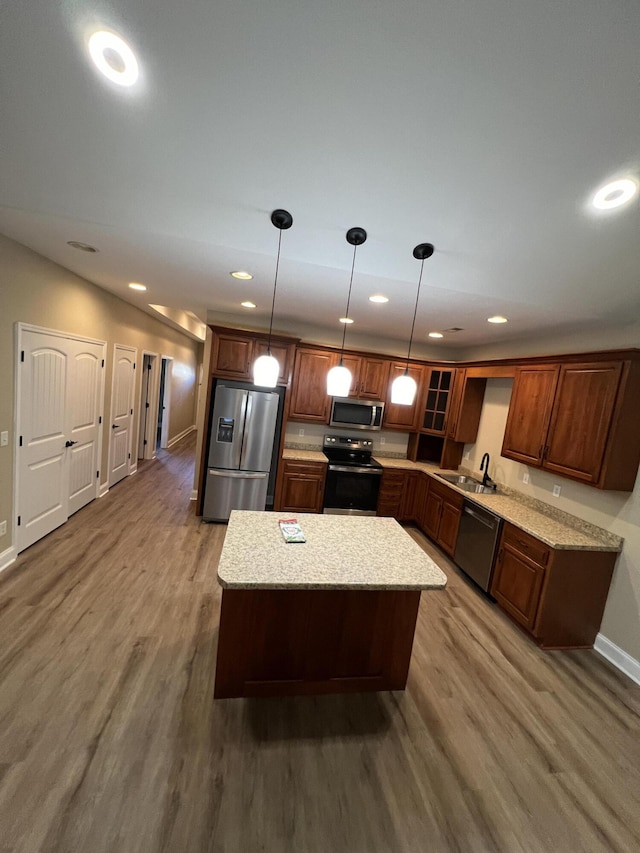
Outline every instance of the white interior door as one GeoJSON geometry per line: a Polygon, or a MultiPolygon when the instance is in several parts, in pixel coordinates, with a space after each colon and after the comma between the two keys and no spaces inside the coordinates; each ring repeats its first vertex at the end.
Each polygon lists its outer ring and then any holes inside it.
{"type": "Polygon", "coordinates": [[[66,521],[67,517],[96,496],[100,430],[99,420],[102,396],[104,344],[97,342],[86,342],[53,332],[21,328],[19,334],[17,427],[19,438],[16,465],[16,487],[18,524],[16,540],[18,551],[22,551],[66,521]]]}
{"type": "Polygon", "coordinates": [[[68,488],[68,515],[72,514],[96,497],[96,485],[99,478],[99,451],[101,432],[101,405],[104,394],[103,346],[79,341],[71,341],[72,357],[68,363],[67,404],[67,438],[72,444],[67,451],[69,483],[68,488]]]}
{"type": "Polygon", "coordinates": [[[114,357],[112,381],[111,418],[110,426],[109,485],[111,486],[123,479],[129,472],[133,421],[133,406],[135,382],[135,364],[137,353],[136,349],[116,344],[114,348],[114,357]]]}

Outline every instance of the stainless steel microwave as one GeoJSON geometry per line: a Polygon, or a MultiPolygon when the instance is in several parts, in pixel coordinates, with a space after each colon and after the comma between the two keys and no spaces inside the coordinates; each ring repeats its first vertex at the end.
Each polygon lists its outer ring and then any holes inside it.
{"type": "Polygon", "coordinates": [[[380,401],[361,400],[349,398],[334,397],[332,401],[330,422],[329,426],[373,430],[380,430],[382,426],[384,403],[380,401]]]}

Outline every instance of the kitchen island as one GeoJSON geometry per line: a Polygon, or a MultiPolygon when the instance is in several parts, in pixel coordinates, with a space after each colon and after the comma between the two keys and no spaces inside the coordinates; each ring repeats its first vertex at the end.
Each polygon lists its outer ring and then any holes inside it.
{"type": "Polygon", "coordinates": [[[421,591],[444,589],[447,576],[393,518],[296,514],[307,539],[305,543],[285,543],[278,525],[281,515],[269,512],[232,511],[218,567],[218,581],[223,586],[215,686],[215,698],[317,694],[405,689],[421,591]]]}

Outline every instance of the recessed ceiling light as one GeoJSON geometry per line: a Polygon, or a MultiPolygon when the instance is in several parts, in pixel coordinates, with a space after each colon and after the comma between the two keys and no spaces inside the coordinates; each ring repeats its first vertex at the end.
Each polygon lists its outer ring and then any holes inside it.
{"type": "Polygon", "coordinates": [[[95,247],[88,244],[77,241],[67,241],[67,245],[78,250],[90,253],[97,253],[99,250],[95,247]]]}
{"type": "Polygon", "coordinates": [[[488,318],[488,322],[496,324],[500,324],[507,323],[508,321],[506,317],[499,315],[495,315],[493,316],[488,318]]]}
{"type": "Polygon", "coordinates": [[[253,277],[253,275],[246,271],[240,270],[238,271],[233,271],[229,274],[234,278],[242,280],[251,280],[253,277]]]}
{"type": "Polygon", "coordinates": [[[250,309],[256,308],[256,304],[250,301],[242,301],[241,306],[245,308],[250,309]]]}
{"type": "Polygon", "coordinates": [[[611,182],[597,191],[593,198],[592,203],[595,208],[602,210],[612,209],[620,206],[631,200],[637,191],[638,185],[634,180],[627,178],[611,182]]]}
{"type": "Polygon", "coordinates": [[[429,332],[428,335],[431,338],[442,338],[444,337],[443,333],[433,331],[435,332],[429,332]]]}
{"type": "Polygon", "coordinates": [[[99,31],[93,33],[89,39],[88,47],[91,58],[99,71],[111,81],[122,86],[132,86],[138,78],[139,71],[137,60],[131,49],[122,38],[114,33],[105,31],[99,31]]]}
{"type": "Polygon", "coordinates": [[[147,289],[146,285],[136,282],[132,282],[127,286],[131,289],[137,291],[146,291],[147,289]]]}
{"type": "Polygon", "coordinates": [[[340,322],[344,324],[353,324],[354,320],[350,318],[346,317],[344,317],[339,319],[339,323],[340,322]]]}
{"type": "Polygon", "coordinates": [[[383,295],[373,295],[369,297],[369,301],[373,302],[374,303],[379,303],[381,304],[386,303],[389,301],[388,297],[387,297],[383,295]]]}

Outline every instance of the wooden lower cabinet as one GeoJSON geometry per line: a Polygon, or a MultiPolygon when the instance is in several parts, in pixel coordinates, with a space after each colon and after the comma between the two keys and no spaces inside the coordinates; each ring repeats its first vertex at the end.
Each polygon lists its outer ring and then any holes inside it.
{"type": "Polygon", "coordinates": [[[419,523],[423,531],[450,556],[454,554],[463,503],[463,496],[431,478],[430,480],[423,511],[419,523]]]}
{"type": "Polygon", "coordinates": [[[308,462],[293,460],[282,460],[278,474],[274,508],[278,511],[321,513],[323,506],[324,487],[326,475],[326,464],[321,462],[308,462]]]}
{"type": "Polygon", "coordinates": [[[506,521],[503,528],[494,575],[490,591],[500,606],[544,648],[592,648],[600,626],[617,554],[612,552],[554,549],[506,521]]]}
{"type": "Polygon", "coordinates": [[[322,590],[223,589],[214,694],[215,698],[262,696],[281,696],[397,690],[403,690],[406,686],[420,597],[420,590],[322,590]]]}
{"type": "Polygon", "coordinates": [[[403,513],[404,496],[407,480],[407,471],[396,469],[393,470],[385,469],[382,475],[379,495],[378,499],[377,512],[377,516],[390,516],[401,522],[403,513]]]}

